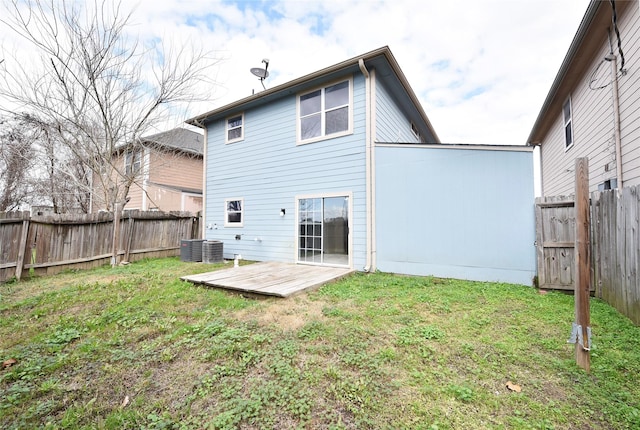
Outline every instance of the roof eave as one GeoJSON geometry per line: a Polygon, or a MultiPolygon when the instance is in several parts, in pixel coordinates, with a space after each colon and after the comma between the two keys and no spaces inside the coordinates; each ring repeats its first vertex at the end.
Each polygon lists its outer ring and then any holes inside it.
{"type": "Polygon", "coordinates": [[[541,141],[544,136],[540,136],[540,129],[549,109],[557,94],[559,88],[563,82],[577,54],[580,50],[600,7],[602,2],[599,0],[591,0],[586,12],[574,37],[568,51],[554,80],[527,140],[527,144],[532,145],[540,145],[541,141]]]}
{"type": "Polygon", "coordinates": [[[389,52],[389,48],[385,46],[354,58],[346,60],[342,62],[295,79],[244,98],[189,119],[184,122],[204,129],[203,121],[210,117],[226,111],[230,111],[238,108],[250,102],[254,102],[280,92],[299,85],[327,74],[331,74],[358,64],[358,59],[362,59],[366,60],[389,52]]]}
{"type": "Polygon", "coordinates": [[[360,59],[366,62],[381,55],[385,57],[401,83],[411,101],[415,106],[436,142],[441,143],[434,129],[417,97],[388,46],[385,46],[377,49],[298,78],[281,85],[274,87],[236,101],[192,118],[185,121],[187,123],[204,129],[204,122],[209,118],[224,112],[235,110],[248,103],[257,101],[275,94],[297,86],[329,74],[335,73],[341,70],[357,66],[360,59]]]}

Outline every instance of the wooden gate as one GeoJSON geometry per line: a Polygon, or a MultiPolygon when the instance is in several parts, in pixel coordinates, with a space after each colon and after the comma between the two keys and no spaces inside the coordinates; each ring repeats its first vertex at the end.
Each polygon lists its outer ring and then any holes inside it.
{"type": "Polygon", "coordinates": [[[537,260],[538,286],[543,289],[574,290],[575,270],[575,217],[574,198],[565,196],[553,196],[536,198],[535,210],[536,214],[536,238],[537,260]]]}

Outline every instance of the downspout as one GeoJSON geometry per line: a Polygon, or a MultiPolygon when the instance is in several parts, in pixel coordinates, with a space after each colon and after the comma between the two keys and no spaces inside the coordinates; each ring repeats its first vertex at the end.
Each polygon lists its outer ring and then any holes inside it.
{"type": "Polygon", "coordinates": [[[623,187],[622,163],[621,142],[621,128],[620,121],[619,100],[618,81],[617,58],[615,55],[611,54],[606,59],[610,59],[612,78],[612,98],[614,121],[614,132],[616,161],[616,171],[617,189],[620,191],[623,187]]]}
{"type": "Polygon", "coordinates": [[[358,62],[361,71],[365,78],[365,89],[366,95],[365,99],[366,113],[365,117],[366,121],[365,130],[365,184],[366,228],[366,263],[363,269],[366,272],[375,270],[372,260],[373,247],[372,242],[373,222],[372,181],[372,156],[371,127],[371,83],[369,71],[367,69],[362,58],[358,62]]]}
{"type": "Polygon", "coordinates": [[[205,235],[206,225],[206,216],[207,174],[207,129],[204,124],[199,121],[195,120],[194,123],[203,129],[203,161],[202,184],[202,205],[200,227],[200,239],[206,239],[205,235]]]}

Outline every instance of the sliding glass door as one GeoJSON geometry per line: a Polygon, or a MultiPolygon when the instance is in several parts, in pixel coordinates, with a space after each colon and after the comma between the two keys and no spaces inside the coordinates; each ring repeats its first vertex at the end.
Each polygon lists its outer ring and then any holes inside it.
{"type": "Polygon", "coordinates": [[[299,199],[298,204],[298,262],[314,264],[349,266],[349,196],[339,196],[337,197],[324,197],[299,199]]]}

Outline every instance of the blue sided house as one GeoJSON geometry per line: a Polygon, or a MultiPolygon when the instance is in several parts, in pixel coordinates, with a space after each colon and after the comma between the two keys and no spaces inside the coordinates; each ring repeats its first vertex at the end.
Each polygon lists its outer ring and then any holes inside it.
{"type": "Polygon", "coordinates": [[[346,267],[362,271],[378,270],[399,273],[530,284],[535,274],[533,160],[531,147],[519,146],[443,145],[389,48],[383,47],[189,119],[187,123],[205,129],[204,239],[222,241],[225,259],[240,255],[245,259],[346,267]]]}

